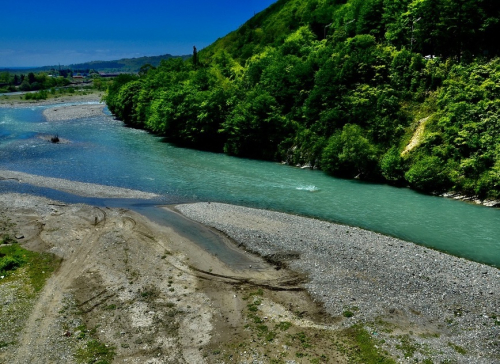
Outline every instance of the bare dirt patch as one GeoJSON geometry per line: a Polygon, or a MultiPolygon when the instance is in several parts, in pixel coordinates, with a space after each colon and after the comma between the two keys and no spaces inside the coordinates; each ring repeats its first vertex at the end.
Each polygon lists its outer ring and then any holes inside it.
{"type": "Polygon", "coordinates": [[[401,156],[404,156],[410,152],[418,146],[422,141],[424,135],[425,127],[427,120],[431,117],[427,117],[418,121],[418,124],[416,129],[409,143],[401,154],[401,156]]]}

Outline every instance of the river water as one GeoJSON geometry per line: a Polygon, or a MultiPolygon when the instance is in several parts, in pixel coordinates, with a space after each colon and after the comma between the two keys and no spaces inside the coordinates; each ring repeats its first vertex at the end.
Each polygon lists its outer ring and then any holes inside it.
{"type": "Polygon", "coordinates": [[[275,163],[235,158],[224,155],[179,148],[165,142],[162,138],[139,130],[128,128],[110,116],[104,116],[61,122],[46,122],[42,113],[49,105],[25,108],[0,108],[0,169],[7,169],[45,176],[136,189],[160,194],[170,201],[217,201],[298,214],[360,227],[390,235],[473,260],[500,267],[500,210],[417,193],[408,189],[333,178],[320,171],[304,170],[275,163]],[[55,135],[69,143],[52,144],[40,136],[55,135]]]}

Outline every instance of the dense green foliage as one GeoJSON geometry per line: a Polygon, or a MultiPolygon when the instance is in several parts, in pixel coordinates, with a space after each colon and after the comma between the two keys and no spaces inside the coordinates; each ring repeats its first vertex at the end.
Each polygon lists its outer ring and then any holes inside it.
{"type": "Polygon", "coordinates": [[[42,72],[36,74],[31,72],[26,75],[23,74],[19,75],[6,72],[0,72],[0,92],[27,91],[45,90],[54,87],[62,87],[71,83],[67,78],[61,76],[55,77],[50,76],[46,73],[42,72]]]}
{"type": "Polygon", "coordinates": [[[158,133],[179,144],[246,157],[285,161],[289,163],[318,167],[335,176],[383,181],[412,187],[427,192],[453,190],[485,198],[500,198],[500,148],[498,115],[500,82],[499,48],[494,37],[500,33],[500,2],[488,0],[280,0],[236,30],[198,53],[195,62],[172,59],[142,70],[138,77],[129,75],[118,78],[108,91],[107,102],[111,111],[128,124],[158,133]],[[413,134],[423,126],[421,135],[413,134]],[[412,139],[412,148],[406,148],[412,139]]]}
{"type": "Polygon", "coordinates": [[[26,259],[22,252],[17,249],[17,245],[10,246],[4,246],[4,245],[15,243],[14,239],[8,235],[4,235],[0,240],[0,275],[5,275],[10,272],[20,267],[26,263],[26,259]]]}

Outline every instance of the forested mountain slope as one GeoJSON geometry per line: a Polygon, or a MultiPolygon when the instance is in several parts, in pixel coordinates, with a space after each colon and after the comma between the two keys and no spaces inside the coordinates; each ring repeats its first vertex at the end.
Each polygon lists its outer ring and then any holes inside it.
{"type": "Polygon", "coordinates": [[[110,110],[128,124],[164,135],[174,142],[196,148],[219,151],[238,156],[283,161],[293,164],[310,164],[336,176],[390,182],[428,192],[454,191],[481,198],[500,198],[500,186],[500,48],[495,38],[500,32],[500,1],[490,0],[280,0],[236,30],[193,56],[190,60],[172,59],[143,72],[140,77],[126,75],[119,77],[109,91],[106,99],[110,110]]]}

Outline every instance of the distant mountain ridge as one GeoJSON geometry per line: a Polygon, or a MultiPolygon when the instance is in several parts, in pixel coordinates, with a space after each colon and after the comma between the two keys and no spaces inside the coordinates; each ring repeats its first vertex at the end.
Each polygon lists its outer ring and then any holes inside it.
{"type": "Polygon", "coordinates": [[[104,61],[100,60],[67,65],[51,65],[39,67],[22,67],[0,68],[0,72],[6,72],[17,73],[21,72],[25,73],[30,72],[39,72],[62,68],[63,69],[79,70],[92,69],[102,72],[138,72],[141,67],[146,64],[150,64],[156,68],[162,60],[167,60],[173,58],[180,58],[184,60],[188,59],[192,55],[184,55],[176,56],[169,54],[163,54],[165,55],[153,56],[146,56],[134,58],[123,58],[118,60],[104,61]]]}
{"type": "Polygon", "coordinates": [[[93,69],[97,71],[108,72],[138,72],[142,65],[148,64],[157,67],[162,60],[167,60],[173,58],[180,58],[184,60],[192,56],[190,55],[175,56],[170,54],[164,54],[166,55],[152,56],[146,56],[135,58],[124,58],[119,60],[105,61],[94,61],[76,64],[72,64],[67,67],[73,70],[82,69],[93,69]]]}

